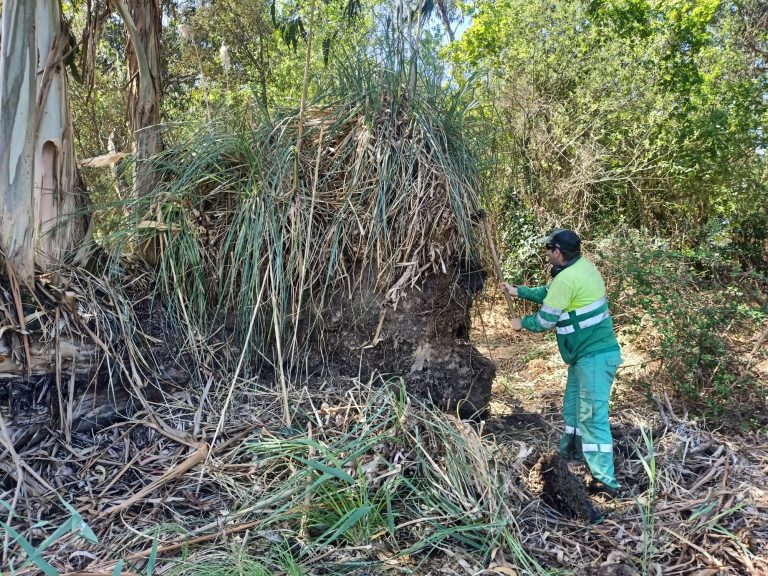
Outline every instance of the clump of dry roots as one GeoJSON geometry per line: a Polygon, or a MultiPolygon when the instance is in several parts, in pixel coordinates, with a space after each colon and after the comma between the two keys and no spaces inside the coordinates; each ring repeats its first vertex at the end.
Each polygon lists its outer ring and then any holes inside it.
{"type": "MultiPolygon", "coordinates": [[[[476,254],[472,231],[480,207],[477,165],[458,127],[446,119],[439,102],[393,100],[384,90],[373,97],[366,95],[306,109],[300,113],[284,111],[254,122],[249,130],[234,133],[229,126],[208,127],[154,161],[163,182],[152,195],[135,201],[126,212],[143,216],[139,222],[128,219],[115,237],[135,245],[158,269],[157,291],[172,302],[180,324],[203,337],[210,337],[217,326],[226,325],[234,347],[247,349],[246,367],[259,362],[284,363],[298,369],[307,348],[334,330],[340,295],[350,301],[355,293],[371,291],[381,296],[381,301],[364,305],[394,309],[403,294],[422,287],[428,278],[465,268],[476,254]]],[[[373,343],[381,332],[369,336],[373,343]]]]}

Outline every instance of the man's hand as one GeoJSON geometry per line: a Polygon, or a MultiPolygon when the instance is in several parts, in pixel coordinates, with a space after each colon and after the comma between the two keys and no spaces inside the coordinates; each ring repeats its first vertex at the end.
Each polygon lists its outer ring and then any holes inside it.
{"type": "Polygon", "coordinates": [[[518,291],[517,287],[507,283],[501,282],[499,288],[504,292],[514,297],[518,297],[518,291]]]}
{"type": "Polygon", "coordinates": [[[512,328],[515,330],[521,330],[522,328],[522,322],[521,318],[514,318],[511,320],[512,328]]]}

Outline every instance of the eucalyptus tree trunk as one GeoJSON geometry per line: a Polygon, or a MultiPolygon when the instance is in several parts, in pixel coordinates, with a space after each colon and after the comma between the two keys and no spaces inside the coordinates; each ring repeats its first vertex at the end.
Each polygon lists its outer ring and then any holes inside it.
{"type": "Polygon", "coordinates": [[[35,189],[38,200],[37,237],[37,262],[44,270],[60,261],[66,253],[81,242],[86,234],[88,219],[86,211],[87,198],[77,169],[66,72],[64,62],[73,56],[68,27],[64,26],[59,0],[37,0],[36,40],[39,57],[37,73],[38,77],[35,155],[35,189]]]}
{"type": "Polygon", "coordinates": [[[133,137],[132,147],[134,164],[133,194],[138,197],[149,194],[154,189],[155,179],[152,169],[147,160],[162,151],[162,141],[159,127],[161,106],[161,56],[160,47],[161,25],[161,0],[115,0],[114,4],[125,23],[127,35],[127,65],[129,81],[128,90],[128,121],[133,137]]]}
{"type": "Polygon", "coordinates": [[[13,1],[4,2],[2,25],[2,54],[0,58],[0,181],[0,247],[19,281],[29,286],[33,285],[35,264],[45,269],[62,258],[65,253],[82,240],[86,232],[85,197],[81,189],[75,161],[74,146],[64,61],[70,54],[69,31],[63,25],[59,0],[13,1]]]}
{"type": "Polygon", "coordinates": [[[36,3],[23,0],[5,0],[2,13],[0,48],[0,248],[6,259],[5,264],[13,268],[20,282],[31,285],[34,278],[34,245],[36,204],[34,190],[34,165],[33,161],[36,90],[35,81],[36,48],[35,43],[35,23],[36,3]]]}

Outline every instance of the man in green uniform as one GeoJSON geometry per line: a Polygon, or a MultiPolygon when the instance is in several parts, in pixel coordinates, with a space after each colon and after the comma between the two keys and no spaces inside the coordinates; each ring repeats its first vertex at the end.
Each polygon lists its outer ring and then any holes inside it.
{"type": "Polygon", "coordinates": [[[553,279],[549,285],[533,288],[502,283],[501,288],[510,295],[538,303],[542,306],[536,314],[512,320],[513,328],[539,332],[555,329],[559,351],[568,368],[568,373],[563,404],[564,430],[560,443],[560,455],[567,459],[585,459],[594,479],[592,488],[615,494],[620,486],[615,477],[613,457],[613,447],[608,415],[610,390],[621,359],[620,348],[616,338],[607,302],[605,285],[602,277],[592,262],[581,256],[581,244],[579,236],[571,230],[556,229],[549,236],[539,239],[539,243],[544,244],[552,266],[553,279]]]}

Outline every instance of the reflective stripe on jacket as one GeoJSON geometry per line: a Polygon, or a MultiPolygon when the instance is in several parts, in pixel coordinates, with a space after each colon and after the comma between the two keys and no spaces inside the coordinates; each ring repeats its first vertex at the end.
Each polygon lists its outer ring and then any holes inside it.
{"type": "Polygon", "coordinates": [[[548,286],[535,288],[518,287],[518,294],[521,298],[536,302],[542,305],[538,312],[522,319],[522,326],[530,331],[541,332],[555,328],[557,335],[558,346],[563,360],[568,364],[573,364],[581,357],[612,349],[619,349],[608,307],[604,282],[598,270],[590,261],[582,257],[559,273],[548,286]]]}

